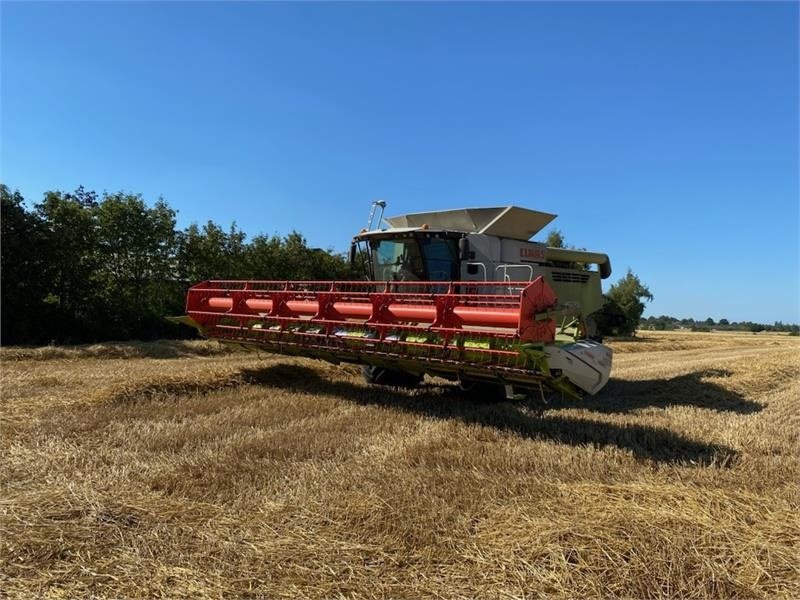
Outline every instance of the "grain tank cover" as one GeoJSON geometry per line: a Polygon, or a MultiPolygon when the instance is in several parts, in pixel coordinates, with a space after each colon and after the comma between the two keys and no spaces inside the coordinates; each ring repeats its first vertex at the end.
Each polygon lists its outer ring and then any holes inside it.
{"type": "Polygon", "coordinates": [[[527,241],[551,222],[556,215],[513,206],[505,207],[473,208],[417,213],[385,218],[386,222],[393,228],[416,228],[426,225],[432,229],[440,229],[470,233],[478,233],[505,238],[527,241]]]}

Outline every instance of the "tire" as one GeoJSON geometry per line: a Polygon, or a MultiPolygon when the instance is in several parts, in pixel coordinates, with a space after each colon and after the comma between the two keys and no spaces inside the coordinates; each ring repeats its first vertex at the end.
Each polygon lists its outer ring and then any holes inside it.
{"type": "Polygon", "coordinates": [[[420,384],[422,380],[422,376],[400,371],[369,365],[363,365],[361,368],[363,377],[366,383],[373,385],[379,385],[399,387],[415,387],[420,384]]]}
{"type": "Polygon", "coordinates": [[[474,401],[492,403],[502,402],[507,401],[506,390],[504,385],[480,381],[459,380],[459,387],[466,397],[474,401]]]}

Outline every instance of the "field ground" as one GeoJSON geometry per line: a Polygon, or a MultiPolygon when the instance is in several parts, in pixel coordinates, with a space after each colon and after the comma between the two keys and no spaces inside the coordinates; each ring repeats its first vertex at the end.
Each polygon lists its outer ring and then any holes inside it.
{"type": "Polygon", "coordinates": [[[598,397],[575,401],[481,403],[462,398],[454,388],[432,382],[412,392],[365,387],[356,369],[306,360],[225,352],[211,342],[117,344],[80,348],[2,349],[2,461],[0,465],[0,596],[17,597],[360,597],[534,598],[547,597],[799,598],[800,590],[800,339],[774,335],[647,332],[640,341],[617,342],[613,380],[598,397]]]}

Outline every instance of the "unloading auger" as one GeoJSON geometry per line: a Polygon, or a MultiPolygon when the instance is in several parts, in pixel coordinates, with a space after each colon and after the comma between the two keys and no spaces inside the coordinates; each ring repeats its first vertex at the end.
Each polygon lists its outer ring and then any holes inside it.
{"type": "Polygon", "coordinates": [[[349,256],[353,264],[362,267],[368,281],[206,281],[189,288],[185,316],[179,320],[196,327],[206,337],[252,349],[361,365],[367,382],[392,385],[414,385],[426,374],[459,381],[464,388],[486,383],[505,387],[507,394],[542,389],[542,385],[573,396],[597,393],[610,378],[612,351],[597,338],[591,315],[603,306],[600,279],[611,275],[610,262],[605,254],[553,248],[528,240],[556,216],[517,207],[470,209],[412,214],[386,219],[389,229],[371,229],[375,211],[385,204],[374,203],[368,228],[354,237],[349,256]],[[588,270],[588,264],[597,264],[599,270],[588,270]]]}

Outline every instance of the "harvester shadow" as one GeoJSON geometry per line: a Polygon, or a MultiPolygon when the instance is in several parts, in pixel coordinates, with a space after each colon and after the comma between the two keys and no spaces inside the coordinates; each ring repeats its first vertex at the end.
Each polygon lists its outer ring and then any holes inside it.
{"type": "Polygon", "coordinates": [[[577,446],[591,445],[597,447],[614,446],[631,452],[635,457],[663,463],[685,463],[701,465],[729,466],[735,462],[738,452],[725,446],[695,441],[664,428],[632,424],[616,424],[595,420],[547,414],[533,410],[526,403],[510,401],[495,403],[465,397],[456,386],[423,385],[412,390],[393,388],[368,387],[347,381],[331,381],[320,376],[314,369],[299,365],[278,364],[260,369],[244,369],[242,375],[249,383],[316,394],[328,394],[359,405],[397,409],[437,419],[459,420],[465,423],[492,427],[498,430],[512,432],[524,439],[551,440],[559,443],[577,446]]]}
{"type": "Polygon", "coordinates": [[[723,412],[732,412],[740,414],[751,414],[763,410],[764,406],[709,380],[729,377],[733,372],[723,369],[706,369],[666,379],[657,379],[636,381],[616,379],[612,378],[604,389],[596,396],[579,400],[559,396],[551,400],[549,407],[556,408],[568,408],[573,407],[590,408],[593,412],[608,413],[626,413],[648,408],[667,408],[671,406],[690,406],[723,412]]]}

